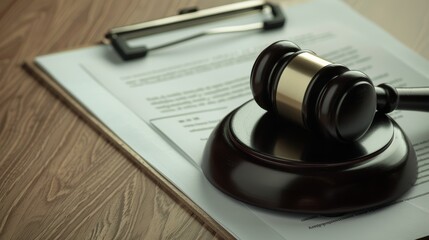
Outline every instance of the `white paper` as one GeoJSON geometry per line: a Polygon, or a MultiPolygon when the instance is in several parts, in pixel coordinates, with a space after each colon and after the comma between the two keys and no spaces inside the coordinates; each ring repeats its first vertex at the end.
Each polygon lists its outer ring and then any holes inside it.
{"type": "Polygon", "coordinates": [[[391,206],[372,212],[346,215],[334,218],[273,212],[243,204],[222,194],[208,183],[200,170],[201,156],[206,139],[217,122],[230,111],[251,97],[248,81],[253,62],[259,52],[274,41],[285,39],[292,40],[302,47],[310,49],[329,60],[347,65],[351,68],[364,71],[377,83],[388,82],[396,86],[428,86],[429,64],[424,60],[340,2],[332,1],[316,1],[287,9],[288,22],[286,29],[265,33],[246,33],[206,38],[150,53],[146,59],[123,63],[109,46],[99,46],[39,57],[35,60],[85,106],[154,167],[235,236],[245,239],[330,239],[334,238],[361,239],[411,239],[428,235],[429,211],[429,113],[396,112],[392,114],[411,139],[418,155],[419,171],[417,184],[407,195],[391,206]]]}

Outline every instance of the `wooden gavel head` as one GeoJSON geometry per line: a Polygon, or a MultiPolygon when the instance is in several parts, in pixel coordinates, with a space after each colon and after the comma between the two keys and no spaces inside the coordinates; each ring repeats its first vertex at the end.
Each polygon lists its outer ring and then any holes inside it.
{"type": "Polygon", "coordinates": [[[376,91],[372,82],[367,75],[358,71],[353,71],[342,65],[331,63],[317,56],[313,52],[301,49],[293,43],[288,41],[279,41],[266,48],[258,57],[253,67],[251,75],[251,87],[254,98],[259,106],[282,117],[292,121],[313,132],[320,134],[325,138],[342,142],[355,141],[364,135],[371,125],[376,111],[377,103],[376,91]]]}

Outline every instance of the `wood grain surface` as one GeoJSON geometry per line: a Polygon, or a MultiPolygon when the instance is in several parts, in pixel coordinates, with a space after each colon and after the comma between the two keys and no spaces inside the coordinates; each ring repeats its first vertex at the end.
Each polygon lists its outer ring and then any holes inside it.
{"type": "MultiPolygon", "coordinates": [[[[87,1],[83,0],[0,0],[0,239],[210,239],[222,237],[216,232],[207,226],[192,212],[163,190],[155,180],[144,173],[62,102],[25,72],[21,66],[23,62],[36,56],[99,42],[106,31],[112,27],[173,15],[181,8],[198,5],[202,8],[223,4],[228,1],[204,1],[132,0],[128,1],[98,0],[87,1]]],[[[374,21],[424,57],[429,58],[429,1],[390,1],[350,0],[346,1],[368,18],[374,21]]]]}

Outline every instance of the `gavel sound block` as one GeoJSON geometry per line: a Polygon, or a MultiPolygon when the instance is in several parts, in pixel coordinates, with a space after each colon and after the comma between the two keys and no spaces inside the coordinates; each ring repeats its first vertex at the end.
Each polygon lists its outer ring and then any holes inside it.
{"type": "Polygon", "coordinates": [[[254,101],[250,101],[226,116],[216,128],[209,139],[204,154],[203,171],[210,182],[223,192],[246,203],[266,208],[292,212],[326,214],[338,214],[385,205],[397,199],[414,184],[416,177],[416,157],[411,144],[397,124],[384,114],[376,114],[373,123],[365,136],[353,143],[347,144],[326,141],[291,123],[286,124],[259,107],[254,101]]]}

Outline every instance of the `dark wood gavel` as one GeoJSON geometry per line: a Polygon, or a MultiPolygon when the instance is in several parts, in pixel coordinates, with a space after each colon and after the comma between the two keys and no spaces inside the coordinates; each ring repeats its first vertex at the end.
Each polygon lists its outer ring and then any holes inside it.
{"type": "Polygon", "coordinates": [[[351,142],[357,140],[364,135],[371,125],[376,111],[388,113],[396,109],[406,110],[429,111],[429,88],[395,88],[387,84],[381,84],[375,88],[369,77],[364,73],[352,70],[340,64],[334,64],[319,57],[311,51],[301,49],[294,43],[287,41],[280,41],[274,43],[265,49],[258,57],[253,67],[251,75],[251,86],[254,97],[259,106],[267,110],[296,123],[303,127],[328,139],[344,142],[351,142]]]}

